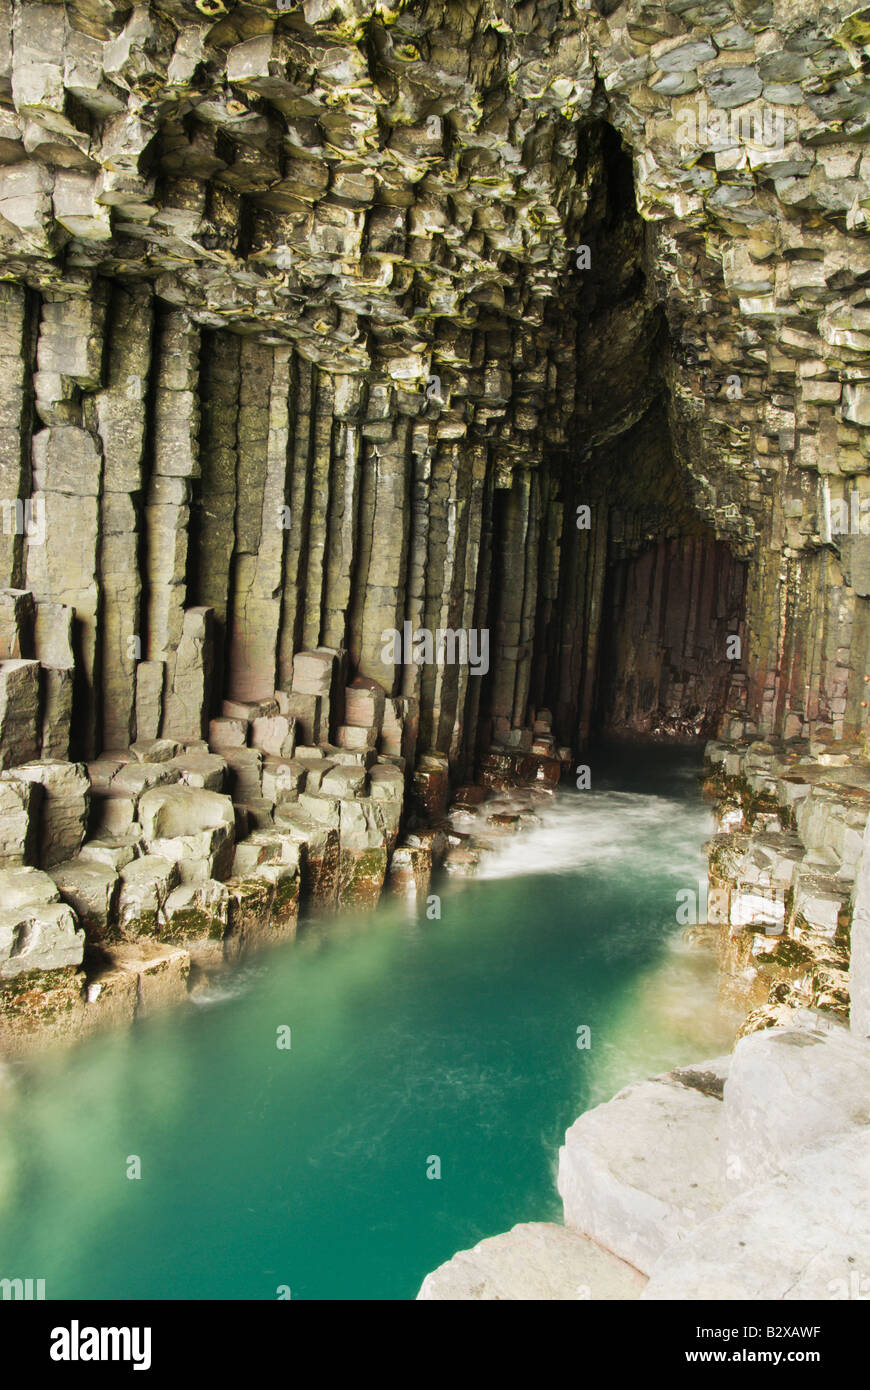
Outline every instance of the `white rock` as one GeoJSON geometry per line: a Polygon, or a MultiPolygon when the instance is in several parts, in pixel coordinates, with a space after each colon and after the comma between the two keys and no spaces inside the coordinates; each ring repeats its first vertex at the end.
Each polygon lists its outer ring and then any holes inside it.
{"type": "Polygon", "coordinates": [[[79,965],[82,961],[86,934],[78,925],[75,913],[67,903],[51,902],[35,905],[28,905],[0,911],[0,978],[11,978],[26,971],[59,969],[63,967],[79,965]]]}
{"type": "Polygon", "coordinates": [[[324,796],[332,796],[344,799],[365,795],[367,776],[365,767],[345,766],[335,766],[322,778],[321,789],[324,796]]]}
{"type": "Polygon", "coordinates": [[[645,1283],[643,1275],[584,1236],[552,1223],[523,1223],[507,1232],[484,1240],[471,1249],[459,1252],[426,1277],[416,1298],[421,1301],[579,1301],[591,1299],[630,1300],[639,1298],[645,1283]]]}
{"type": "Polygon", "coordinates": [[[24,866],[7,868],[0,871],[0,906],[5,911],[15,910],[21,907],[60,901],[60,892],[53,879],[46,873],[31,867],[24,866]]]}
{"type": "Polygon", "coordinates": [[[119,907],[119,919],[122,930],[145,914],[156,914],[161,911],[170,893],[179,883],[178,865],[154,855],[145,855],[122,868],[119,907]]]}
{"type": "Polygon", "coordinates": [[[97,937],[102,937],[108,925],[114,918],[118,899],[119,877],[113,866],[95,860],[78,857],[53,865],[49,871],[64,899],[73,907],[85,926],[97,937]]]}
{"type": "Polygon", "coordinates": [[[867,1125],[867,1142],[870,1147],[870,1044],[841,1026],[826,1031],[796,1022],[795,1026],[758,1031],[740,1040],[735,1048],[724,1092],[723,1173],[728,1197],[781,1174],[801,1153],[857,1124],[867,1125]]]}
{"type": "Polygon", "coordinates": [[[611,1101],[585,1113],[569,1130],[559,1156],[558,1189],[562,1198],[566,1225],[582,1232],[643,1272],[648,1272],[665,1249],[714,1212],[724,1200],[720,1176],[721,1089],[730,1059],[724,1058],[677,1070],[625,1088],[611,1101]]]}
{"type": "Polygon", "coordinates": [[[169,838],[194,834],[200,831],[223,826],[234,826],[234,816],[231,798],[205,789],[183,786],[160,786],[151,789],[143,794],[139,802],[139,818],[146,840],[169,838]]]}
{"type": "Polygon", "coordinates": [[[651,1272],[649,1284],[641,1297],[651,1300],[827,1300],[861,1296],[852,1290],[863,1280],[863,1298],[870,1292],[870,1208],[866,1199],[870,1186],[870,1145],[866,1128],[817,1149],[794,1162],[785,1175],[754,1188],[727,1204],[720,1212],[696,1228],[684,1241],[667,1249],[651,1272]]]}

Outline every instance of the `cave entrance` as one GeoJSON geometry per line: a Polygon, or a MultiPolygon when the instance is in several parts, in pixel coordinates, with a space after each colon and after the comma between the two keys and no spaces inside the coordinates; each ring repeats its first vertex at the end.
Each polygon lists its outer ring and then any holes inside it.
{"type": "Polygon", "coordinates": [[[618,546],[607,568],[601,614],[601,642],[593,732],[606,736],[623,735],[694,740],[714,737],[724,710],[738,698],[737,689],[742,683],[743,610],[745,566],[734,558],[725,543],[702,533],[662,539],[635,553],[622,553],[618,546]]]}
{"type": "Polygon", "coordinates": [[[744,597],[747,567],[704,520],[703,431],[693,433],[681,411],[682,381],[706,362],[707,341],[688,342],[660,274],[656,227],[637,213],[631,154],[614,128],[602,121],[587,128],[578,153],[575,182],[581,193],[565,228],[569,242],[578,252],[547,312],[551,388],[544,428],[545,445],[540,464],[514,470],[509,491],[497,494],[493,514],[493,570],[489,610],[496,623],[496,657],[484,700],[497,737],[547,711],[558,743],[579,749],[598,736],[699,740],[715,735],[726,710],[743,703],[744,597]]]}

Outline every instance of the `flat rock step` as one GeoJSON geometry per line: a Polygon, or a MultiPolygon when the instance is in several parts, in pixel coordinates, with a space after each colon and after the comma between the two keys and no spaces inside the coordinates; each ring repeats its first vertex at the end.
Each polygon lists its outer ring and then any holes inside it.
{"type": "Polygon", "coordinates": [[[854,1129],[862,1129],[870,1152],[870,1042],[851,1033],[843,1024],[810,1010],[795,1014],[787,1027],[760,1031],[743,1038],[736,1047],[725,1090],[723,1145],[726,1157],[725,1184],[728,1201],[750,1187],[765,1183],[785,1172],[801,1155],[854,1129]]]}
{"type": "Polygon", "coordinates": [[[559,1156],[558,1189],[563,1201],[566,1226],[585,1234],[630,1265],[648,1274],[664,1250],[718,1210],[724,1201],[720,1139],[723,1088],[731,1058],[725,1057],[682,1068],[625,1088],[614,1099],[583,1114],[568,1131],[559,1156]]]}
{"type": "Polygon", "coordinates": [[[553,1223],[523,1223],[500,1235],[486,1239],[471,1249],[459,1252],[426,1277],[417,1296],[420,1301],[521,1301],[634,1300],[640,1297],[646,1281],[642,1274],[583,1235],[553,1223]]]}
{"type": "Polygon", "coordinates": [[[867,1131],[851,1133],[794,1161],[786,1174],[744,1193],[662,1255],[642,1296],[646,1300],[819,1300],[867,1298],[870,1288],[870,1210],[866,1201],[870,1183],[870,1142],[867,1131]]]}

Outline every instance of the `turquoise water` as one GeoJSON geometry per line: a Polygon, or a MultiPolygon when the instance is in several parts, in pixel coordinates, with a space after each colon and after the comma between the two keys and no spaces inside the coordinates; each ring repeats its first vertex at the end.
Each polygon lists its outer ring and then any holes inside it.
{"type": "Polygon", "coordinates": [[[541,828],[509,841],[480,881],[442,884],[442,920],[412,919],[404,906],[390,906],[369,917],[306,926],[297,940],[227,979],[194,1007],[37,1061],[6,1066],[0,1104],[0,1276],[45,1278],[47,1298],[273,1299],[284,1285],[295,1299],[411,1299],[426,1273],[458,1250],[523,1220],[559,1219],[555,1157],[565,1129],[578,1114],[635,1078],[724,1049],[732,1022],[716,1013],[713,963],[681,942],[674,896],[704,873],[701,843],[711,828],[694,779],[696,756],[669,754],[632,771],[632,754],[592,791],[560,793],[541,828]],[[591,1028],[591,1047],[578,1050],[577,1028],[591,1028]],[[126,1177],[132,1155],[141,1159],[141,1179],[126,1177]],[[275,1045],[280,1028],[291,1029],[289,1050],[275,1045]]]}

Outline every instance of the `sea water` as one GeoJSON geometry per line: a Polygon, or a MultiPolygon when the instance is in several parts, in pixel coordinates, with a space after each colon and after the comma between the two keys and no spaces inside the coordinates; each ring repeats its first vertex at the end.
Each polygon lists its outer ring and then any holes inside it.
{"type": "Polygon", "coordinates": [[[735,1024],[717,1005],[715,966],[707,954],[687,945],[677,921],[677,896],[705,875],[701,845],[712,826],[698,787],[698,751],[629,751],[594,768],[591,790],[563,789],[541,812],[541,825],[504,841],[474,881],[439,880],[440,918],[392,901],[373,914],[302,925],[298,939],[216,982],[191,1006],[67,1051],[4,1067],[0,1084],[0,1277],[44,1278],[46,1298],[413,1299],[425,1274],[456,1252],[522,1221],[559,1220],[556,1158],[565,1130],[579,1114],[633,1080],[728,1049],[735,1024]]]}

